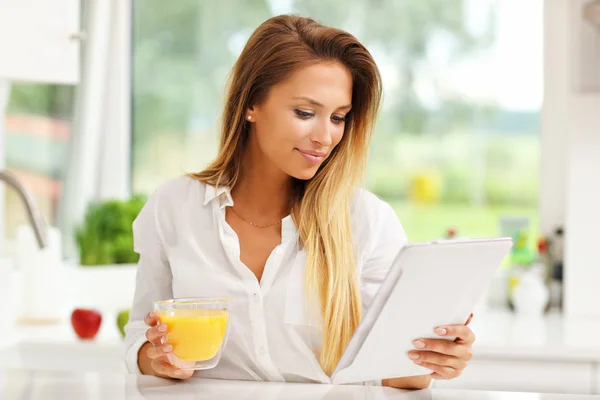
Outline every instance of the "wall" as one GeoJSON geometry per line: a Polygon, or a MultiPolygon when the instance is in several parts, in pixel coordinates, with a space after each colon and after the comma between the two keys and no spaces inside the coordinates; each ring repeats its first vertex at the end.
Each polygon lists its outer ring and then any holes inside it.
{"type": "MultiPolygon", "coordinates": [[[[542,177],[540,209],[543,232],[550,232],[556,225],[564,223],[566,236],[565,247],[565,313],[572,316],[600,317],[600,259],[597,254],[600,224],[600,92],[589,91],[582,79],[584,71],[591,67],[583,62],[597,62],[587,56],[600,42],[600,28],[592,26],[581,18],[582,7],[588,1],[578,0],[545,0],[545,91],[542,118],[542,177]]],[[[600,75],[600,64],[596,70],[600,75]]]]}

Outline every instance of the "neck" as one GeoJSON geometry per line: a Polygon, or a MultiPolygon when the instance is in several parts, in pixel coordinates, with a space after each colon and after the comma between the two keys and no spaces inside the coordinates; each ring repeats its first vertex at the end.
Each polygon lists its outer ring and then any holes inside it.
{"type": "Polygon", "coordinates": [[[242,173],[232,190],[232,196],[234,200],[235,211],[244,217],[256,223],[268,223],[278,220],[290,213],[290,201],[292,194],[292,178],[263,158],[259,161],[249,151],[243,163],[242,173]]]}

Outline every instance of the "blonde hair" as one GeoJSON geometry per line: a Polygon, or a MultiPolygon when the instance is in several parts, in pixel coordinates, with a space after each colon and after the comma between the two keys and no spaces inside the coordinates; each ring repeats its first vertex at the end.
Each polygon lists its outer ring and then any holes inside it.
{"type": "Polygon", "coordinates": [[[339,62],[348,68],[353,77],[352,106],[342,139],[312,179],[305,181],[294,180],[295,196],[292,200],[291,215],[298,229],[300,241],[306,252],[306,290],[310,299],[318,298],[323,324],[323,344],[319,357],[320,365],[327,374],[331,375],[360,321],[362,308],[356,262],[356,257],[350,222],[350,204],[354,190],[364,177],[369,144],[375,119],[380,106],[382,89],[379,71],[370,53],[355,37],[344,31],[324,26],[311,19],[297,16],[283,15],[268,19],[253,32],[231,72],[223,115],[220,151],[215,161],[203,171],[188,175],[207,184],[233,188],[239,178],[243,153],[249,136],[249,125],[245,119],[246,109],[264,101],[270,88],[289,77],[296,70],[323,61],[339,62]]]}

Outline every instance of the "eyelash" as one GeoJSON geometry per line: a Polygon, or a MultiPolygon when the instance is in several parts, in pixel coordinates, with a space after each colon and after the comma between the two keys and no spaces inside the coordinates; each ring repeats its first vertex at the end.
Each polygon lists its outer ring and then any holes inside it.
{"type": "MultiPolygon", "coordinates": [[[[314,114],[297,109],[293,110],[299,118],[305,120],[309,118],[314,116],[314,114]]],[[[335,124],[341,124],[346,122],[347,121],[347,117],[339,117],[333,116],[332,119],[335,124]]]]}

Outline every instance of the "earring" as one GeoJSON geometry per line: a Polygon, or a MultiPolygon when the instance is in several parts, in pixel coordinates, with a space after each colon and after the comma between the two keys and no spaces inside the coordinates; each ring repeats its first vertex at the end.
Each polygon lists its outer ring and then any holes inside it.
{"type": "Polygon", "coordinates": [[[252,118],[252,116],[250,115],[248,115],[247,119],[249,122],[252,118]]]}

